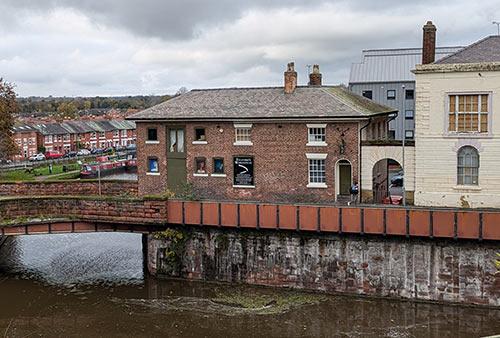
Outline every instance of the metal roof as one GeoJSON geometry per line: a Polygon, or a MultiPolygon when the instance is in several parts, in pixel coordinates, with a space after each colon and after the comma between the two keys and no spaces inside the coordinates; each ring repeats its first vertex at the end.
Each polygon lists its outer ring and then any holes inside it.
{"type": "Polygon", "coordinates": [[[496,62],[500,62],[500,36],[489,36],[455,53],[436,61],[435,64],[454,64],[473,63],[496,62]]]}
{"type": "MultiPolygon", "coordinates": [[[[352,64],[350,74],[349,84],[358,83],[403,82],[411,82],[415,81],[415,77],[411,70],[415,69],[415,65],[420,64],[422,59],[422,48],[406,48],[404,49],[385,49],[365,50],[362,54],[362,62],[352,64]]],[[[436,59],[442,58],[463,49],[463,47],[438,47],[436,50],[436,59]]]]}
{"type": "Polygon", "coordinates": [[[128,119],[137,120],[227,120],[237,121],[243,119],[280,119],[323,118],[364,118],[379,114],[386,114],[395,112],[393,108],[387,107],[361,97],[340,86],[333,87],[323,86],[319,87],[298,86],[293,93],[285,95],[283,87],[231,88],[194,90],[135,114],[131,115],[128,119]]]}

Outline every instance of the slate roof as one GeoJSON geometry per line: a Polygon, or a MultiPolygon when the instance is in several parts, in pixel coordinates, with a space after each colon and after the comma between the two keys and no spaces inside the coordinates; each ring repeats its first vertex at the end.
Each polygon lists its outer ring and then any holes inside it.
{"type": "MultiPolygon", "coordinates": [[[[404,82],[411,82],[415,81],[415,77],[411,70],[415,69],[415,65],[422,63],[422,48],[403,48],[401,49],[382,49],[364,50],[362,54],[362,62],[352,64],[350,74],[349,84],[360,83],[404,82]]],[[[464,48],[459,46],[457,47],[436,47],[436,58],[443,58],[464,48]]]]}
{"type": "Polygon", "coordinates": [[[71,133],[71,131],[66,128],[63,127],[62,124],[58,123],[50,123],[44,124],[46,123],[43,123],[39,124],[35,124],[34,127],[43,135],[59,135],[71,133]]]}
{"type": "Polygon", "coordinates": [[[496,62],[500,62],[500,36],[489,36],[455,53],[436,61],[435,64],[456,64],[477,63],[496,62]]]}
{"type": "Polygon", "coordinates": [[[29,132],[36,131],[36,129],[30,125],[28,124],[20,123],[22,124],[16,124],[12,129],[13,132],[29,132]]]}
{"type": "Polygon", "coordinates": [[[257,119],[278,119],[351,118],[358,119],[380,114],[387,114],[396,112],[394,109],[381,105],[357,95],[340,86],[332,87],[325,86],[319,87],[298,86],[292,94],[285,94],[283,87],[237,88],[193,90],[189,92],[130,116],[126,119],[133,120],[175,120],[179,121],[194,120],[234,120],[257,119]]]}
{"type": "MultiPolygon", "coordinates": [[[[131,121],[105,120],[106,121],[69,121],[61,123],[40,123],[31,125],[32,128],[38,130],[43,135],[51,135],[74,134],[79,134],[91,132],[99,132],[129,129],[135,129],[135,123],[131,121]]],[[[19,131],[14,128],[14,132],[19,131]]]]}

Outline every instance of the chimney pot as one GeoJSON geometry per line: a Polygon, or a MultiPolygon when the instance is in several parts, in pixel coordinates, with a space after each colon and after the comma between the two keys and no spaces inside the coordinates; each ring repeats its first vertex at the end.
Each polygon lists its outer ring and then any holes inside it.
{"type": "Polygon", "coordinates": [[[437,29],[435,25],[429,20],[423,27],[423,37],[422,60],[422,64],[429,64],[435,62],[436,39],[436,33],[437,29]]]}
{"type": "Polygon", "coordinates": [[[284,76],[284,90],[285,94],[289,94],[293,93],[297,85],[297,73],[294,68],[294,62],[290,62],[287,66],[287,71],[285,71],[284,76]]]}
{"type": "Polygon", "coordinates": [[[313,69],[311,74],[309,74],[310,79],[309,81],[309,85],[312,86],[321,86],[322,84],[322,74],[321,74],[319,69],[319,65],[315,64],[317,65],[313,65],[313,69]]]}

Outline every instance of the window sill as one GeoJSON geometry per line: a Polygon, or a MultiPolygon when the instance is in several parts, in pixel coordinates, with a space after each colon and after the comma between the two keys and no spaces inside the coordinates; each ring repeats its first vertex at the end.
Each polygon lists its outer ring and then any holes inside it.
{"type": "Polygon", "coordinates": [[[205,145],[209,143],[206,141],[193,141],[192,144],[195,145],[205,145]]]}
{"type": "Polygon", "coordinates": [[[472,132],[470,133],[447,133],[443,134],[444,137],[449,138],[493,138],[493,135],[489,133],[482,133],[472,132]]]}
{"type": "Polygon", "coordinates": [[[241,185],[233,185],[233,188],[244,189],[255,189],[255,188],[254,184],[253,186],[241,185]]]}
{"type": "Polygon", "coordinates": [[[325,147],[329,145],[325,142],[309,142],[305,145],[307,146],[314,147],[325,147]]]}
{"type": "Polygon", "coordinates": [[[324,189],[329,187],[324,183],[309,183],[308,185],[307,183],[307,188],[317,188],[324,189]]]}
{"type": "Polygon", "coordinates": [[[147,172],[146,175],[149,176],[160,176],[160,173],[158,172],[147,172]]]}
{"type": "Polygon", "coordinates": [[[161,142],[157,141],[145,141],[145,144],[158,144],[161,142]]]}
{"type": "Polygon", "coordinates": [[[227,175],[225,174],[211,174],[212,177],[227,177],[227,175]]]}
{"type": "Polygon", "coordinates": [[[204,174],[200,173],[194,173],[193,176],[198,177],[207,177],[210,175],[207,173],[204,174]]]}
{"type": "Polygon", "coordinates": [[[253,146],[253,143],[250,141],[237,141],[232,144],[235,146],[253,146]]]}
{"type": "Polygon", "coordinates": [[[482,188],[478,186],[470,185],[458,185],[453,187],[453,190],[460,191],[482,191],[482,188]]]}

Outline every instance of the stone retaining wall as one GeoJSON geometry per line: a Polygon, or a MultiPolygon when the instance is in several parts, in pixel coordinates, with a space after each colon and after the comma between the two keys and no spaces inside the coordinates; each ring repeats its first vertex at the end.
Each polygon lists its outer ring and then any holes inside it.
{"type": "Polygon", "coordinates": [[[420,240],[400,238],[362,238],[355,236],[324,235],[274,231],[260,232],[239,229],[193,228],[189,231],[182,227],[163,233],[149,236],[148,245],[149,270],[153,275],[201,280],[263,285],[355,294],[420,300],[500,306],[500,277],[494,264],[499,246],[491,243],[461,242],[450,240],[420,240]]]}
{"type": "MultiPolygon", "coordinates": [[[[79,195],[86,196],[99,194],[99,184],[97,180],[80,180],[78,181],[51,181],[29,182],[0,182],[0,196],[36,196],[73,195],[71,196],[79,195]]],[[[121,195],[134,196],[138,196],[138,185],[137,181],[126,181],[116,180],[112,181],[101,181],[101,195],[116,196],[121,195]]]]}

